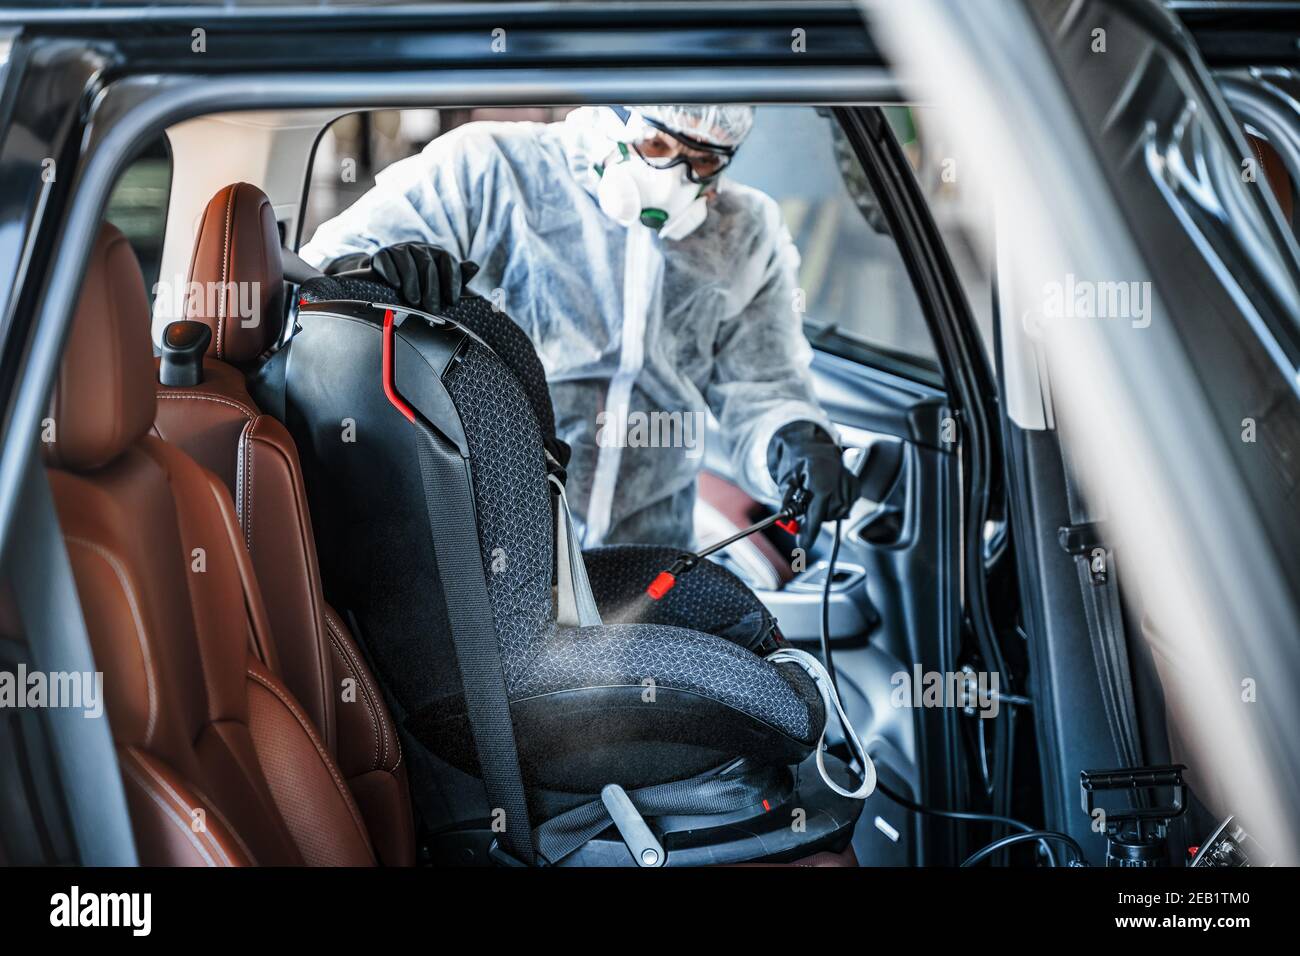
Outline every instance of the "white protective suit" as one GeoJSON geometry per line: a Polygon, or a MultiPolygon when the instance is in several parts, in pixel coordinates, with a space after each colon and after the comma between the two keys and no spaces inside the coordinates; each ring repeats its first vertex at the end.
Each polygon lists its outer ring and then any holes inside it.
{"type": "Polygon", "coordinates": [[[609,155],[613,142],[580,112],[564,123],[474,122],[435,138],[420,154],[393,164],[376,176],[376,185],[343,213],[321,225],[301,255],[319,267],[338,257],[408,241],[425,241],[482,267],[468,288],[497,305],[529,334],[547,373],[560,437],[572,447],[567,492],[584,547],[627,541],[692,547],[695,484],[702,457],[706,412],[712,411],[740,482],[754,496],[770,500],[779,495],[767,469],[767,447],[775,431],[791,421],[811,420],[835,434],[814,398],[809,370],[811,354],[795,304],[799,257],[773,198],[721,177],[704,223],[684,239],[668,241],[638,222],[627,228],[604,215],[595,198],[599,177],[594,167],[609,155]]]}

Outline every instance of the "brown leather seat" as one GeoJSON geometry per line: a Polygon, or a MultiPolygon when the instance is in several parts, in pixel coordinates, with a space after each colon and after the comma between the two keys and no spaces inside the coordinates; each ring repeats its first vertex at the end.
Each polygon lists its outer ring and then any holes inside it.
{"type": "Polygon", "coordinates": [[[180,448],[218,476],[234,496],[239,527],[262,590],[284,682],[299,700],[337,761],[362,812],[379,860],[388,865],[410,865],[414,860],[414,832],[406,774],[398,738],[385,703],[348,628],[323,600],[314,540],[297,450],[283,424],[261,412],[248,393],[242,368],[276,345],[283,330],[283,286],[279,237],[269,199],[253,185],[240,183],[223,188],[209,201],[200,224],[190,270],[186,318],[204,322],[213,330],[201,384],[191,388],[157,387],[156,434],[180,448]]]}
{"type": "Polygon", "coordinates": [[[106,703],[143,864],[216,865],[278,864],[367,865],[376,862],[365,824],[333,758],[302,707],[276,675],[276,655],[260,593],[225,484],[177,448],[151,434],[156,403],[149,337],[149,311],[139,266],[122,233],[106,225],[96,240],[52,399],[55,439],[48,448],[48,474],[97,664],[104,674],[106,703]]]}

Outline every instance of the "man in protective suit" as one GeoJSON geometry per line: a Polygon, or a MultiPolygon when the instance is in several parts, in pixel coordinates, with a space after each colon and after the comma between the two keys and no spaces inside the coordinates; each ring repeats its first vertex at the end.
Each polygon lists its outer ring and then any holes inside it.
{"type": "Polygon", "coordinates": [[[754,122],[751,106],[649,106],[635,108],[585,107],[556,123],[474,122],[455,129],[377,175],[375,186],[344,212],[321,225],[301,255],[329,273],[368,267],[399,290],[406,303],[429,312],[456,303],[464,285],[493,302],[527,331],[547,372],[560,437],[572,447],[566,488],[584,547],[630,542],[690,547],[705,412],[714,413],[737,479],[755,497],[776,501],[798,484],[812,495],[798,543],[808,548],[822,522],[846,516],[856,492],[827,419],[814,398],[809,369],[811,354],[795,304],[799,256],[772,198],[722,175],[754,122]]]}

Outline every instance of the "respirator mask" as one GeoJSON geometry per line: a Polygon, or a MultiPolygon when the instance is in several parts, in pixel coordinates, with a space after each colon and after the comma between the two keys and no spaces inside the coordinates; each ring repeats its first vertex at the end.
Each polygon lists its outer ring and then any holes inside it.
{"type": "Polygon", "coordinates": [[[709,143],[672,131],[635,111],[613,110],[614,118],[622,124],[613,130],[614,147],[596,169],[601,178],[596,191],[602,211],[626,227],[638,222],[657,231],[661,238],[671,240],[681,239],[695,231],[704,222],[708,211],[706,194],[733,157],[735,149],[709,143]]]}
{"type": "Polygon", "coordinates": [[[700,226],[707,216],[707,199],[703,194],[707,186],[691,182],[680,167],[668,169],[655,169],[645,163],[625,144],[620,142],[603,164],[597,195],[601,210],[626,227],[638,222],[657,231],[661,238],[673,240],[684,238],[700,226]]]}

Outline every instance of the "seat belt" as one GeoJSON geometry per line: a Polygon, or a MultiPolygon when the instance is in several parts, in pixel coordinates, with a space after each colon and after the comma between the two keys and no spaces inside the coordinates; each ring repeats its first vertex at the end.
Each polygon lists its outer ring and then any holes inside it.
{"type": "Polygon", "coordinates": [[[590,585],[583,557],[567,502],[564,485],[557,475],[550,473],[548,479],[552,486],[555,521],[554,545],[556,552],[556,607],[557,623],[563,627],[581,627],[596,626],[603,623],[590,585]]]}
{"type": "Polygon", "coordinates": [[[500,841],[513,860],[531,866],[535,861],[528,809],[491,606],[481,560],[472,559],[482,554],[473,507],[463,504],[474,500],[469,470],[460,453],[442,449],[432,430],[417,417],[413,422],[417,437],[418,456],[434,547],[473,740],[488,799],[497,823],[496,811],[503,813],[500,841]]]}
{"type": "Polygon", "coordinates": [[[1136,708],[1122,608],[1114,564],[1114,554],[1105,538],[1106,521],[1097,518],[1099,513],[1086,505],[1078,486],[1073,464],[1062,440],[1060,445],[1071,526],[1058,530],[1059,543],[1075,560],[1084,609],[1110,732],[1117,755],[1126,767],[1143,765],[1136,708]]]}

